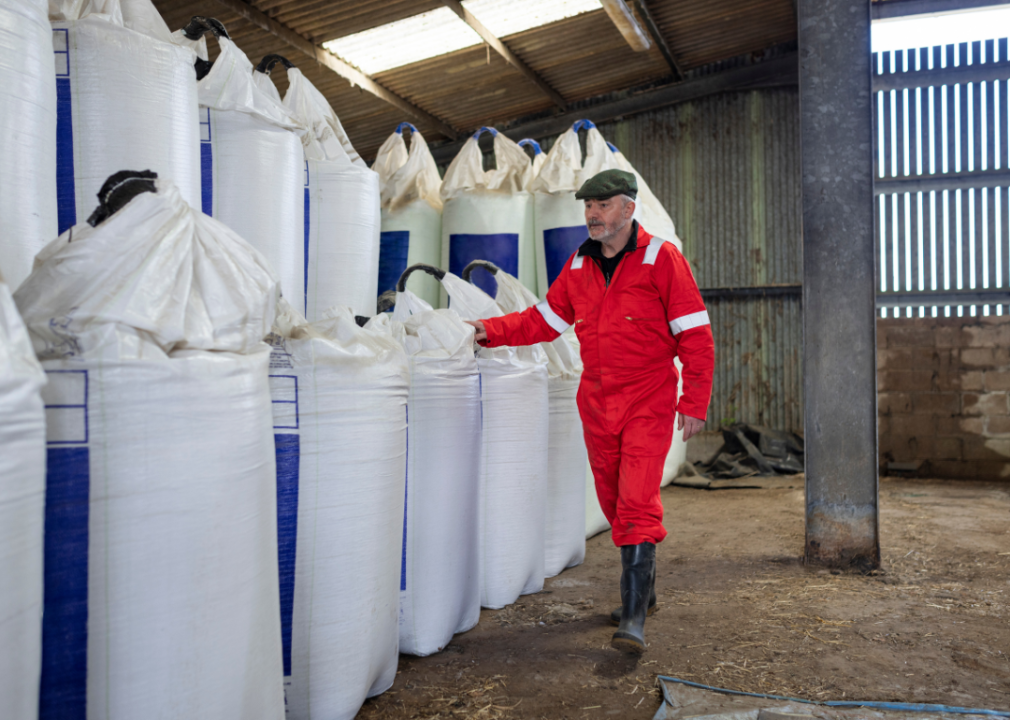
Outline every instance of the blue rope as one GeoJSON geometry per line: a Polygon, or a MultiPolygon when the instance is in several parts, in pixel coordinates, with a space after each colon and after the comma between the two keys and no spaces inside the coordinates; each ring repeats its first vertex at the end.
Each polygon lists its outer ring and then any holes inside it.
{"type": "MultiPolygon", "coordinates": [[[[877,709],[911,712],[923,712],[994,716],[992,717],[1010,718],[1010,712],[1004,711],[968,708],[935,704],[862,701],[813,701],[776,695],[744,692],[715,687],[667,676],[659,675],[659,680],[677,683],[697,688],[730,695],[743,696],[840,708],[857,708],[861,707],[877,709]]],[[[672,705],[672,701],[664,686],[664,697],[672,705]]]]}
{"type": "Polygon", "coordinates": [[[493,137],[497,136],[498,132],[494,127],[484,126],[477,130],[472,137],[474,139],[478,139],[485,132],[490,133],[493,137]]]}
{"type": "Polygon", "coordinates": [[[528,145],[532,147],[534,151],[534,155],[538,155],[542,153],[541,145],[535,140],[531,138],[526,138],[519,141],[518,144],[519,146],[523,147],[528,145]]]}
{"type": "Polygon", "coordinates": [[[415,126],[409,122],[400,122],[395,131],[397,134],[401,134],[405,128],[410,128],[411,131],[416,133],[417,131],[415,126]]]}

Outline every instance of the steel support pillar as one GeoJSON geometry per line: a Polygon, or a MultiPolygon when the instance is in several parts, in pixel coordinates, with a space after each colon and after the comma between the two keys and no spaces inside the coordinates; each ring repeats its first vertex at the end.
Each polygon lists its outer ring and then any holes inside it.
{"type": "Polygon", "coordinates": [[[808,563],[868,570],[879,566],[875,287],[875,259],[873,229],[870,0],[801,0],[797,4],[799,39],[799,88],[801,123],[803,237],[804,409],[806,472],[806,559],[808,563]]]}

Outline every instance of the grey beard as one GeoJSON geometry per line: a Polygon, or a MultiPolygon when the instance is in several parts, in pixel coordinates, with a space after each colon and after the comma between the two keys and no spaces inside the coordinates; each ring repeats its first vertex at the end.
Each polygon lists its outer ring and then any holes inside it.
{"type": "MultiPolygon", "coordinates": [[[[627,226],[629,220],[622,218],[619,223],[612,227],[606,225],[602,225],[604,229],[604,234],[600,237],[591,239],[604,243],[612,239],[622,230],[627,226]]],[[[588,227],[601,227],[601,225],[593,225],[588,227]]]]}

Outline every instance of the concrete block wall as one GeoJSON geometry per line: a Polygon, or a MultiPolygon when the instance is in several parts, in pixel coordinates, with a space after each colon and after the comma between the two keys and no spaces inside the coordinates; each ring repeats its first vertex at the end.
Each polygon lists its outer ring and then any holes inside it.
{"type": "Polygon", "coordinates": [[[1010,479],[1010,317],[1006,316],[947,318],[890,318],[877,320],[879,448],[881,473],[917,468],[916,475],[960,479],[1010,479]]]}

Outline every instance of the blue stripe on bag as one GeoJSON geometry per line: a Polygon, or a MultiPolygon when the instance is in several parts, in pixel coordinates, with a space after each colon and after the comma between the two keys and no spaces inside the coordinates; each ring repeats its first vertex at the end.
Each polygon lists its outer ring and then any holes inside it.
{"type": "Polygon", "coordinates": [[[68,29],[54,29],[53,34],[56,71],[57,115],[56,151],[57,173],[58,229],[60,234],[76,224],[75,180],[73,130],[68,29]]]}
{"type": "Polygon", "coordinates": [[[280,601],[284,676],[291,676],[292,627],[296,561],[299,480],[300,450],[300,437],[295,434],[275,434],[277,493],[277,522],[280,601]]]}
{"type": "Polygon", "coordinates": [[[544,248],[548,283],[552,285],[570,257],[588,237],[588,231],[585,225],[553,228],[543,230],[544,248]]]}
{"type": "Polygon", "coordinates": [[[408,488],[410,451],[409,446],[409,406],[406,409],[406,418],[408,430],[406,450],[405,485],[404,504],[403,527],[403,535],[401,561],[400,591],[402,592],[406,590],[407,571],[406,567],[407,561],[407,542],[408,514],[407,510],[408,488]]]}
{"type": "Polygon", "coordinates": [[[200,111],[200,124],[201,138],[200,151],[201,187],[201,210],[209,216],[213,216],[213,149],[211,133],[210,108],[202,107],[200,111]]]}
{"type": "MultiPolygon", "coordinates": [[[[449,271],[460,276],[464,268],[473,260],[483,260],[490,261],[506,272],[514,276],[518,276],[519,235],[515,233],[501,233],[497,234],[450,234],[449,271]]],[[[472,277],[473,282],[492,297],[497,293],[497,283],[489,272],[478,271],[472,277]]]]}
{"type": "Polygon", "coordinates": [[[47,455],[47,474],[44,547],[44,610],[42,628],[42,668],[39,710],[40,720],[86,720],[88,610],[88,535],[90,488],[88,447],[70,448],[49,448],[47,455]]]}
{"type": "Polygon", "coordinates": [[[310,199],[310,179],[308,162],[306,159],[305,164],[304,214],[304,288],[305,294],[304,301],[305,313],[307,317],[308,294],[309,282],[308,283],[310,252],[310,228],[311,226],[310,217],[311,204],[310,199]]]}
{"type": "Polygon", "coordinates": [[[48,438],[44,538],[44,588],[42,630],[42,666],[39,703],[39,720],[86,720],[87,675],[90,483],[88,407],[88,373],[84,369],[47,372],[53,384],[59,378],[64,404],[47,404],[45,408],[48,438]]]}
{"type": "Polygon", "coordinates": [[[379,294],[389,290],[394,290],[399,279],[407,265],[409,245],[409,231],[399,230],[401,231],[385,231],[380,233],[380,251],[378,289],[379,294]]]}

